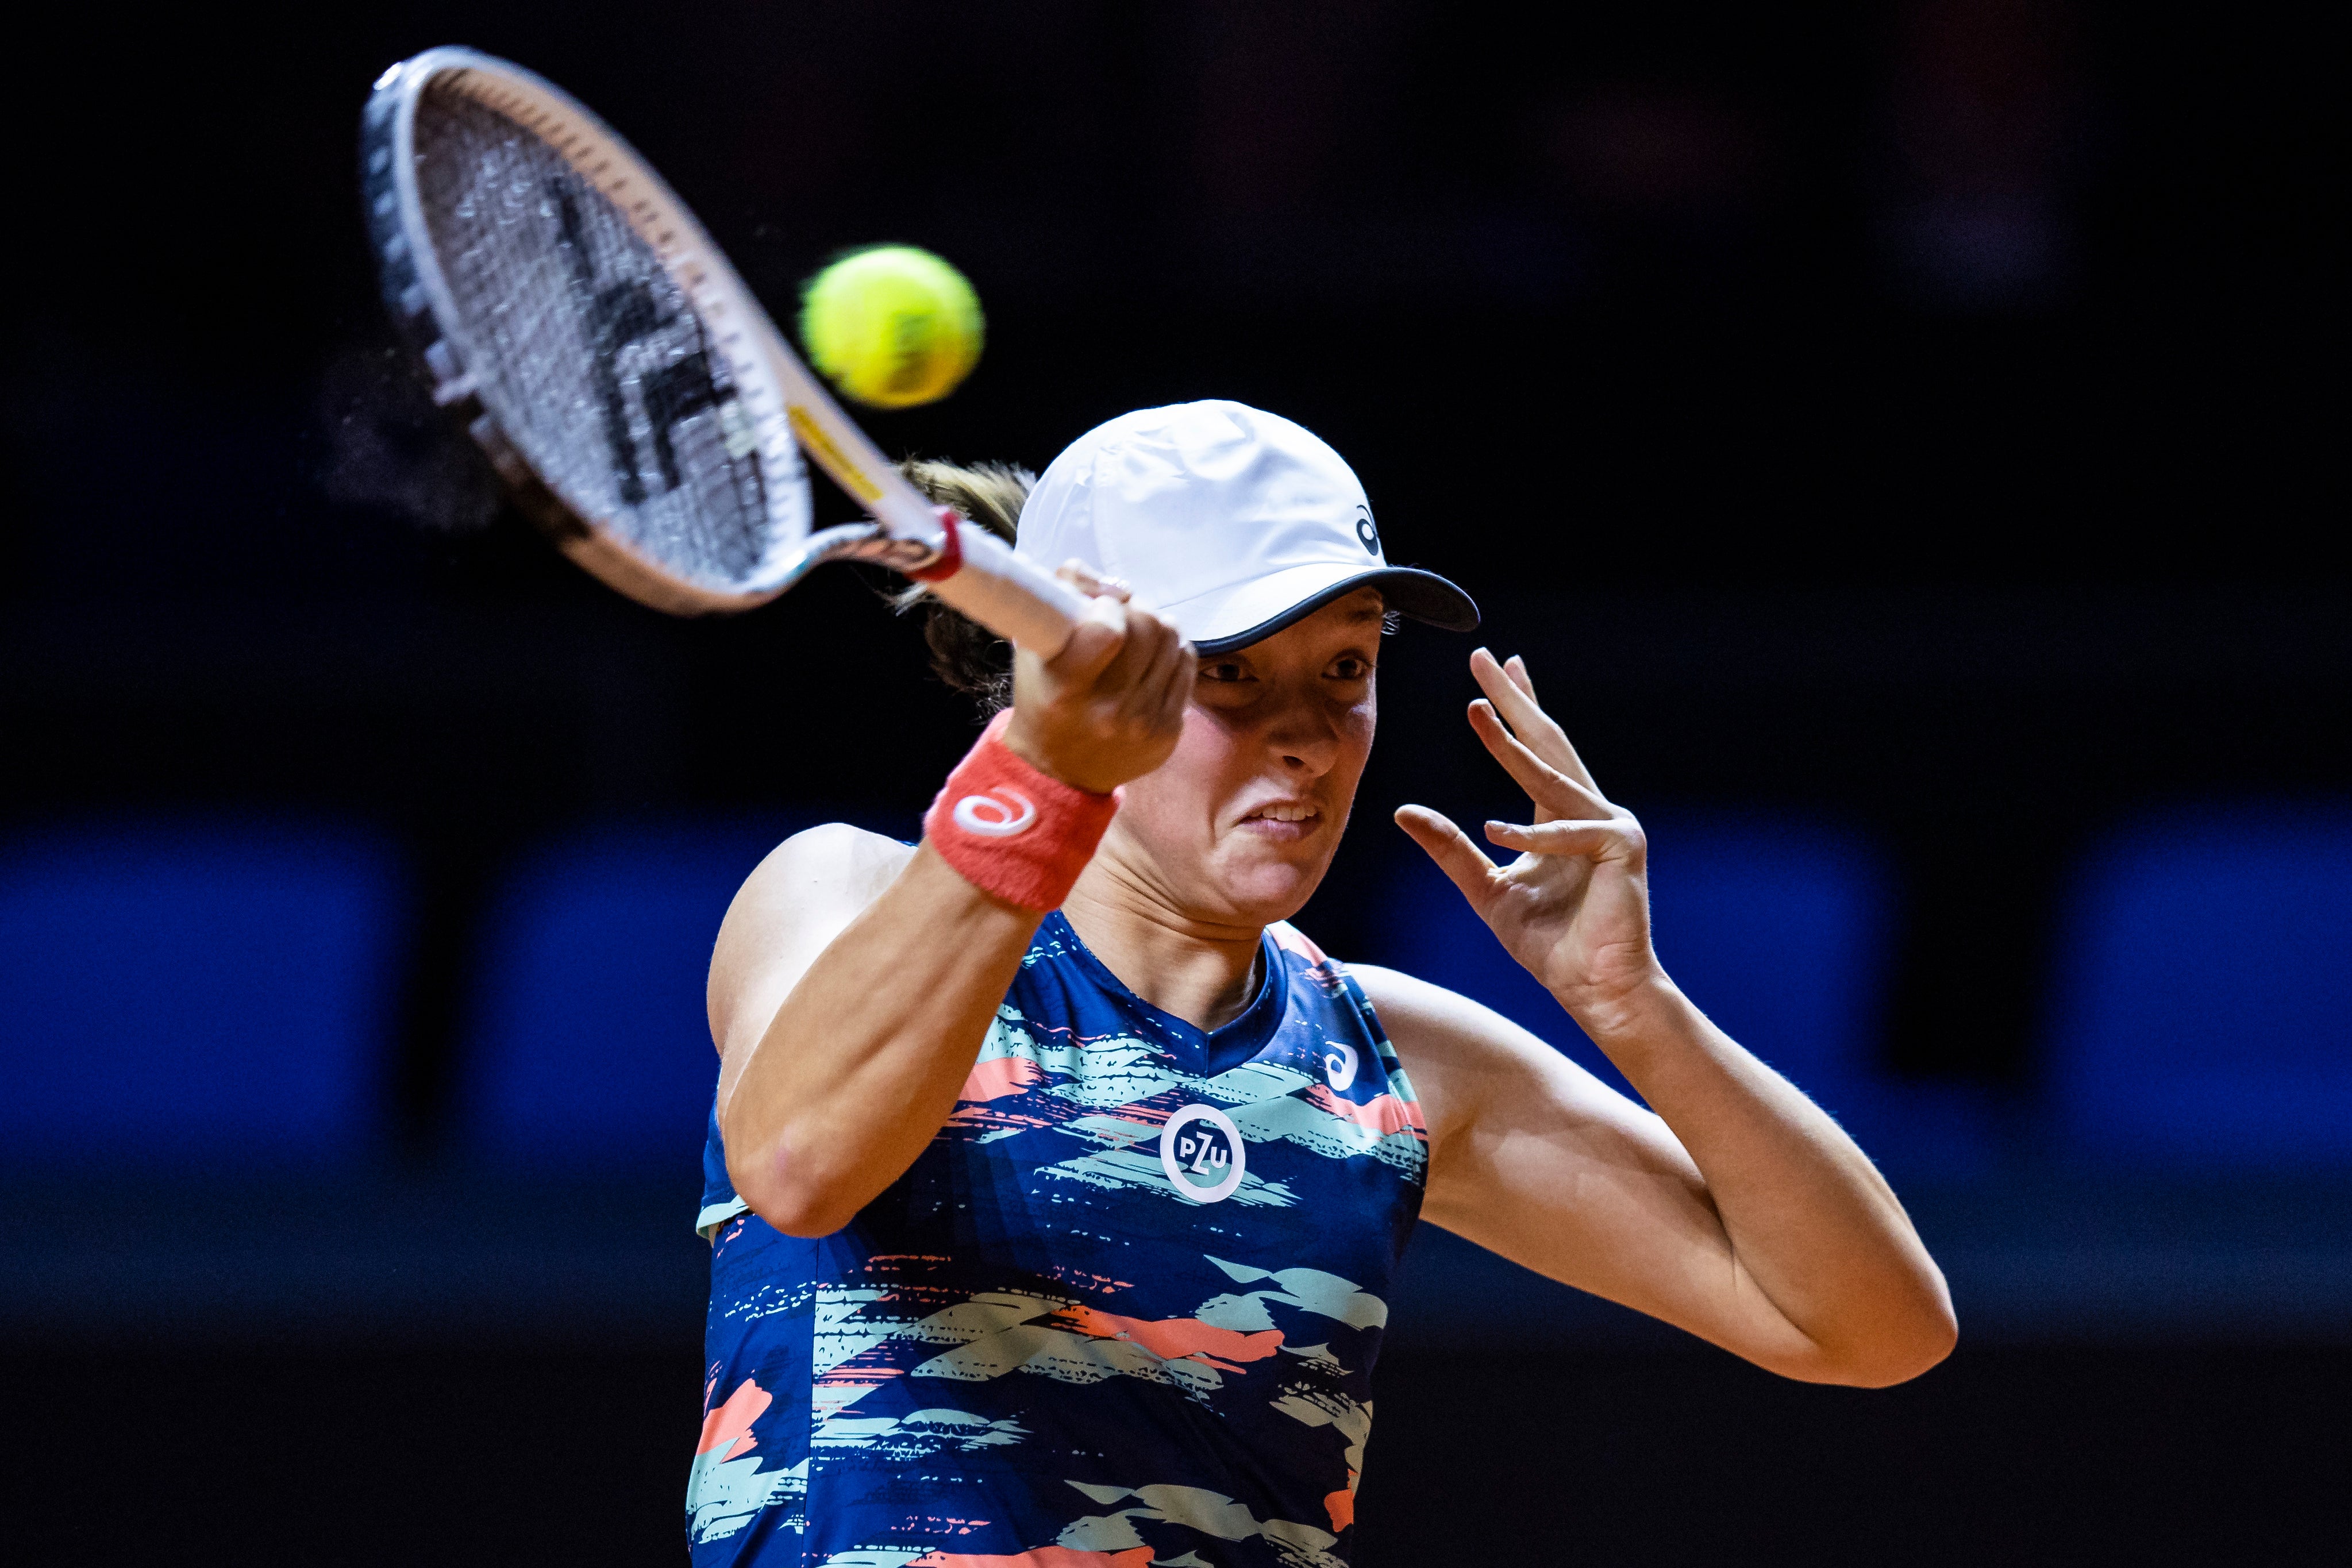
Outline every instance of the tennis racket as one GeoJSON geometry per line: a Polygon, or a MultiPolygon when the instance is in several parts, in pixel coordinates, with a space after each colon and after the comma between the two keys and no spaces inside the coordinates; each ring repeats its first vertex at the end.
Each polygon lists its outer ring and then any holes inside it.
{"type": "Polygon", "coordinates": [[[362,116],[362,185],[384,300],[441,404],[478,444],[524,510],[575,562],[634,600],[675,614],[739,612],[772,601],[824,560],[876,562],[926,581],[941,599],[994,632],[1049,657],[1062,649],[1087,598],[989,533],[929,503],[873,445],[802,362],[689,210],[632,148],[583,105],[534,73],[473,50],[445,47],[408,58],[379,78],[362,116]],[[873,520],[815,530],[804,454],[865,507],[873,520]]]}

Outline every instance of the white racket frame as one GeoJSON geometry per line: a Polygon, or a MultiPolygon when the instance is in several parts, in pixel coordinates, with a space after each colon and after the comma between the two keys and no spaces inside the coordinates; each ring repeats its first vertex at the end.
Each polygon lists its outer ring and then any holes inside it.
{"type": "Polygon", "coordinates": [[[860,559],[911,572],[934,567],[952,549],[961,566],[927,586],[940,598],[1002,636],[1052,657],[1088,607],[1085,596],[987,531],[932,505],[887,461],[807,369],[691,212],[637,152],[583,105],[534,72],[467,47],[432,48],[390,68],[378,80],[362,125],[362,182],[388,304],[433,379],[436,402],[455,413],[530,509],[576,562],[624,594],[677,615],[740,612],[772,601],[824,560],[860,559]],[[533,133],[604,198],[642,239],[700,317],[725,362],[751,429],[770,497],[796,507],[799,548],[770,562],[756,580],[731,591],[688,580],[665,567],[533,470],[482,401],[470,366],[483,363],[431,243],[415,172],[414,116],[425,88],[445,81],[533,133]],[[875,519],[810,533],[805,453],[875,519]]]}

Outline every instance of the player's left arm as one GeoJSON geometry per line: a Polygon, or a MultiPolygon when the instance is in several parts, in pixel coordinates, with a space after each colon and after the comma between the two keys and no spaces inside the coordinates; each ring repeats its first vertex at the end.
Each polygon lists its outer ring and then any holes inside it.
{"type": "Polygon", "coordinates": [[[1471,706],[1472,727],[1534,800],[1532,824],[1487,823],[1488,840],[1520,854],[1499,869],[1451,821],[1422,807],[1403,807],[1397,820],[1433,857],[1514,956],[1545,986],[1655,1110],[1643,1111],[1500,1016],[1434,987],[1377,970],[1363,977],[1421,1093],[1433,1142],[1425,1217],[1539,1271],[1679,1324],[1778,1373],[1811,1381],[1884,1385],[1918,1375],[1948,1354],[1958,1332],[1946,1283],[1892,1190],[1864,1155],[1825,1113],[1709,1021],[1672,983],[1650,946],[1645,842],[1635,820],[1603,798],[1564,734],[1540,708],[1522,663],[1501,666],[1482,650],[1472,664],[1486,698],[1471,706]]]}

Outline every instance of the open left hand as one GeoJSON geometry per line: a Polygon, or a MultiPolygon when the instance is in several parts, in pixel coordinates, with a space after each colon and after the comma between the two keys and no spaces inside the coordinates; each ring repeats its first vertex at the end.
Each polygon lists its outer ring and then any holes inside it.
{"type": "Polygon", "coordinates": [[[1606,800],[1561,728],[1540,708],[1523,661],[1515,655],[1504,665],[1484,648],[1472,654],[1471,671],[1486,695],[1469,706],[1470,725],[1491,753],[1528,794],[1534,807],[1531,825],[1487,822],[1485,834],[1493,844],[1520,852],[1500,868],[1459,827],[1439,813],[1416,804],[1399,808],[1395,820],[1436,862],[1511,954],[1574,1015],[1613,1005],[1661,972],[1651,946],[1646,890],[1646,842],[1634,816],[1606,800]]]}

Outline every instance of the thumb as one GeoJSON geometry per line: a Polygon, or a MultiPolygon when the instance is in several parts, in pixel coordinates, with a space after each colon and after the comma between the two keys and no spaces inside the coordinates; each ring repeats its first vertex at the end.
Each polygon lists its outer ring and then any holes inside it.
{"type": "Polygon", "coordinates": [[[1482,917],[1491,895],[1496,865],[1459,827],[1439,812],[1416,805],[1401,806],[1394,814],[1395,822],[1424,850],[1482,917]]]}

